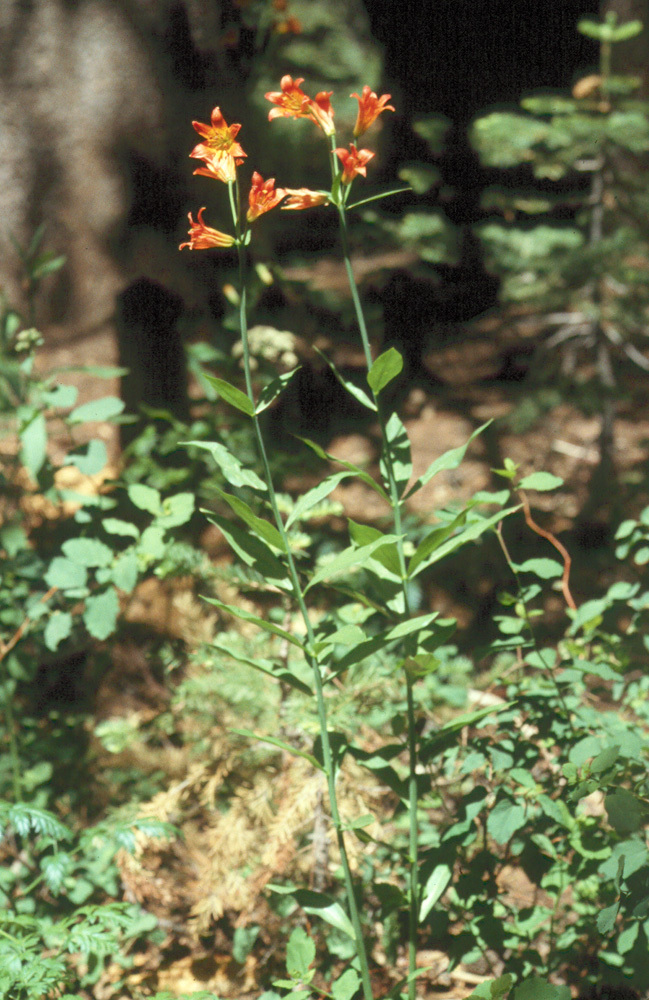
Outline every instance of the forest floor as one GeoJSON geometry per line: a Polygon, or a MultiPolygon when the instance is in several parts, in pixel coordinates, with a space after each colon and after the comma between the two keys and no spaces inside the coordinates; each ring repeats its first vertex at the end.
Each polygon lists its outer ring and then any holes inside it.
{"type": "MultiPolygon", "coordinates": [[[[637,515],[647,501],[647,458],[649,454],[649,405],[644,374],[623,370],[615,430],[615,478],[600,495],[592,496],[591,482],[599,464],[599,415],[585,413],[568,398],[556,399],[536,390],[535,368],[547,364],[539,345],[539,326],[526,317],[493,312],[466,324],[442,330],[437,343],[426,348],[416,380],[404,388],[400,410],[411,440],[414,475],[419,475],[441,453],[463,444],[476,427],[492,419],[493,425],[473,443],[460,468],[440,474],[415,496],[410,510],[423,518],[451,501],[467,499],[477,490],[502,486],[492,472],[507,456],[520,464],[522,474],[543,469],[564,479],[559,491],[530,497],[536,521],[562,539],[573,557],[571,588],[577,604],[603,590],[615,577],[612,541],[615,525],[625,516],[637,515]]],[[[145,745],[109,763],[99,750],[94,766],[136,767],[166,772],[169,787],[151,798],[150,811],[161,819],[175,814],[190,793],[196,805],[185,817],[183,847],[150,849],[132,863],[125,856],[120,863],[126,898],[139,901],[156,913],[170,937],[164,945],[138,956],[130,981],[133,987],[179,990],[209,989],[225,997],[254,996],[274,961],[272,937],[279,929],[265,923],[262,937],[272,945],[253,951],[241,966],[232,960],[230,935],[234,929],[271,919],[259,898],[265,883],[296,864],[290,835],[310,811],[321,809],[322,789],[297,760],[283,761],[280,770],[245,777],[246,795],[241,791],[227,823],[205,819],[205,810],[214,806],[216,789],[237,767],[227,743],[226,725],[237,725],[237,718],[219,720],[220,734],[212,735],[210,764],[198,761],[171,743],[149,761],[145,745]],[[286,798],[284,815],[275,815],[270,833],[254,813],[254,801],[276,793],[280,785],[286,798]],[[265,860],[241,879],[236,871],[239,852],[267,840],[265,860]],[[219,917],[237,895],[245,902],[230,925],[219,917]],[[219,899],[204,900],[203,885],[216,879],[222,882],[219,899]],[[201,929],[216,921],[209,943],[201,929]],[[301,805],[289,792],[299,788],[301,805]]],[[[496,544],[467,549],[449,574],[447,569],[429,584],[424,610],[435,609],[444,617],[456,617],[468,648],[495,604],[495,592],[508,571],[496,544]]],[[[130,638],[119,645],[111,669],[97,692],[97,717],[106,718],[135,713],[145,720],[168,707],[168,696],[137,639],[130,638]]],[[[127,617],[142,633],[177,637],[209,628],[210,621],[198,611],[192,589],[146,581],[131,599],[127,617]]],[[[437,998],[465,996],[490,973],[486,968],[459,969],[445,976],[446,956],[441,952],[422,952],[417,960],[432,969],[426,976],[437,998]]],[[[335,456],[375,470],[377,461],[373,427],[334,431],[325,446],[335,456]]],[[[89,362],[115,363],[111,341],[43,347],[39,362],[42,369],[89,362]]],[[[386,512],[373,492],[356,482],[335,491],[348,516],[364,521],[379,520],[386,512]]],[[[511,533],[517,556],[554,555],[543,540],[528,530],[521,515],[511,533]]],[[[358,352],[342,344],[326,344],[339,368],[362,367],[358,352]]],[[[503,872],[501,891],[525,898],[528,887],[521,871],[503,872]]],[[[79,385],[81,402],[97,394],[97,381],[78,372],[69,378],[79,385]]],[[[364,795],[381,797],[378,789],[359,791],[352,776],[340,795],[355,801],[364,795]]],[[[99,427],[117,466],[119,455],[114,427],[99,427]]],[[[550,594],[546,608],[550,621],[564,612],[559,591],[550,594]]],[[[314,484],[292,474],[283,487],[295,493],[314,484]]],[[[115,968],[106,975],[105,996],[112,996],[111,977],[122,974],[115,968]]],[[[117,381],[101,384],[101,392],[119,394],[117,381]]],[[[581,382],[589,378],[588,364],[579,363],[581,382]]],[[[376,984],[382,992],[392,984],[376,984]]],[[[101,982],[95,997],[102,1000],[101,982]]]]}

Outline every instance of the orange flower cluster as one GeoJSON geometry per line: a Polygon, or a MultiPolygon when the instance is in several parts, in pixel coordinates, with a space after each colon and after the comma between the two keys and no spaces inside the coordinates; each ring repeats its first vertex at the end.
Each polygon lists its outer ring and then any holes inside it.
{"type": "MultiPolygon", "coordinates": [[[[241,124],[227,124],[218,106],[212,111],[210,124],[191,122],[203,141],[195,146],[189,155],[203,162],[193,173],[232,185],[236,180],[236,170],[244,161],[246,154],[237,139],[241,124]]],[[[312,99],[301,88],[304,79],[284,75],[281,80],[281,91],[266,93],[266,97],[274,106],[269,113],[269,121],[279,118],[308,118],[330,137],[335,136],[334,111],[331,102],[332,92],[321,91],[312,99]]],[[[254,171],[248,198],[247,223],[251,223],[286,199],[282,209],[299,210],[329,204],[330,194],[305,188],[293,189],[275,188],[274,177],[265,181],[259,173],[254,171]]],[[[379,97],[366,84],[360,94],[351,94],[358,100],[359,108],[354,131],[354,139],[363,134],[384,111],[396,109],[387,103],[390,99],[389,93],[379,97]]],[[[189,241],[182,243],[180,248],[201,249],[212,247],[230,247],[237,243],[236,238],[207,226],[203,220],[204,208],[200,208],[196,222],[190,213],[189,241]]],[[[350,185],[356,176],[366,176],[368,162],[376,155],[368,149],[359,149],[351,142],[348,149],[336,147],[335,152],[342,165],[341,182],[350,185]]]]}

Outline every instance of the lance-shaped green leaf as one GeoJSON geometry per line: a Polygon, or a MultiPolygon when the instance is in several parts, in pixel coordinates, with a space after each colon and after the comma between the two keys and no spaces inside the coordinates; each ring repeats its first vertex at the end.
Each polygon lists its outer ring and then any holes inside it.
{"type": "Polygon", "coordinates": [[[382,457],[380,467],[384,483],[389,489],[390,477],[388,473],[387,460],[389,458],[397,488],[398,497],[401,496],[412,474],[412,466],[410,442],[407,432],[397,413],[393,411],[385,427],[385,445],[386,451],[382,457]]]}
{"type": "Polygon", "coordinates": [[[255,412],[253,404],[247,395],[237,388],[226,381],[217,377],[205,374],[204,376],[211,386],[216,390],[223,400],[248,416],[253,417],[255,412]]]}
{"type": "MultiPolygon", "coordinates": [[[[396,580],[400,583],[402,579],[402,574],[399,559],[398,547],[395,541],[394,545],[382,547],[373,557],[374,562],[380,565],[372,567],[381,577],[396,580]],[[382,570],[387,570],[387,576],[382,570]]],[[[348,518],[350,537],[355,544],[360,546],[367,545],[382,537],[382,532],[373,526],[360,524],[348,518]]]]}
{"type": "Polygon", "coordinates": [[[368,383],[376,397],[395,377],[399,375],[403,368],[403,359],[400,353],[393,346],[377,357],[368,373],[367,378],[368,383]]]}
{"type": "Polygon", "coordinates": [[[365,633],[358,625],[352,624],[348,624],[333,632],[324,636],[319,635],[313,645],[313,650],[317,656],[324,650],[336,645],[351,646],[356,645],[366,639],[365,633]]]}
{"type": "Polygon", "coordinates": [[[402,621],[370,638],[366,638],[352,646],[347,653],[336,662],[336,672],[345,670],[394,642],[404,639],[418,632],[425,630],[438,616],[438,611],[402,621]]]}
{"type": "Polygon", "coordinates": [[[314,756],[293,746],[273,737],[260,735],[251,730],[235,728],[230,728],[229,731],[237,735],[275,746],[295,756],[298,756],[306,760],[319,770],[323,770],[320,764],[314,756]]]}
{"type": "Polygon", "coordinates": [[[389,762],[402,753],[403,747],[398,744],[393,744],[382,747],[375,751],[364,751],[351,745],[347,748],[349,753],[363,766],[370,770],[404,802],[408,802],[408,782],[400,777],[389,762]]]}
{"type": "Polygon", "coordinates": [[[313,586],[326,580],[330,580],[334,577],[363,567],[377,550],[386,545],[392,544],[397,541],[397,536],[391,535],[386,535],[368,545],[359,547],[355,546],[350,546],[316,570],[306,588],[305,592],[313,586]]]}
{"type": "Polygon", "coordinates": [[[538,491],[551,491],[563,485],[563,480],[559,477],[547,472],[542,471],[532,473],[521,480],[518,488],[531,489],[538,491]]]}
{"type": "Polygon", "coordinates": [[[491,421],[488,421],[474,431],[464,445],[457,447],[446,452],[433,461],[425,472],[415,482],[403,499],[408,499],[434,477],[438,472],[452,470],[456,468],[461,464],[468,447],[472,441],[488,427],[491,421]]]}
{"type": "Polygon", "coordinates": [[[434,527],[424,538],[417,548],[408,565],[408,577],[412,576],[420,565],[434,552],[465,523],[469,508],[464,508],[450,523],[434,527]]]}
{"type": "Polygon", "coordinates": [[[301,366],[297,366],[289,372],[281,374],[262,389],[257,402],[255,412],[258,415],[268,408],[272,403],[281,393],[299,370],[301,366]]]}
{"type": "Polygon", "coordinates": [[[306,913],[316,915],[332,926],[346,934],[355,941],[355,933],[351,921],[340,905],[325,894],[305,889],[299,889],[292,894],[296,900],[306,913]]]}
{"type": "Polygon", "coordinates": [[[289,669],[283,667],[268,659],[258,658],[254,660],[234,652],[219,643],[209,643],[211,647],[225,654],[235,660],[290,686],[309,696],[313,694],[312,689],[299,677],[289,669]]]}
{"type": "Polygon", "coordinates": [[[510,709],[516,703],[512,701],[484,707],[458,717],[443,726],[420,743],[420,756],[422,763],[428,763],[446,749],[457,737],[461,730],[467,726],[473,726],[488,716],[510,709]]]}
{"type": "Polygon", "coordinates": [[[253,623],[263,630],[269,632],[282,638],[304,651],[302,643],[292,634],[271,622],[261,618],[242,608],[227,604],[215,598],[203,596],[203,598],[206,602],[211,604],[241,620],[253,623]]]}
{"type": "Polygon", "coordinates": [[[309,439],[297,436],[298,438],[316,453],[321,459],[330,461],[342,466],[352,473],[364,483],[370,487],[389,503],[389,497],[380,484],[375,481],[369,473],[356,465],[339,458],[327,452],[319,445],[309,439]]]}
{"type": "Polygon", "coordinates": [[[280,560],[262,538],[218,515],[212,514],[207,520],[216,525],[225,537],[231,547],[244,562],[262,576],[270,584],[291,593],[293,589],[291,580],[286,568],[280,560]]]}
{"type": "Polygon", "coordinates": [[[409,573],[409,577],[414,577],[424,569],[443,558],[460,547],[475,540],[503,519],[520,509],[520,504],[498,512],[490,517],[476,519],[465,525],[459,533],[448,539],[440,545],[416,566],[415,570],[409,573]]]}
{"type": "Polygon", "coordinates": [[[345,471],[332,474],[327,477],[314,487],[301,496],[297,501],[286,522],[287,529],[298,520],[306,513],[331,494],[338,484],[343,480],[355,474],[350,471],[345,471]]]}
{"type": "Polygon", "coordinates": [[[614,11],[610,13],[604,22],[597,22],[587,19],[583,19],[578,22],[577,29],[581,34],[601,42],[616,43],[633,38],[642,31],[643,25],[641,21],[637,20],[628,21],[618,26],[614,11]]]}
{"type": "Polygon", "coordinates": [[[332,361],[329,360],[322,352],[315,348],[316,352],[319,354],[332,370],[336,378],[346,391],[365,407],[370,410],[376,412],[377,406],[362,389],[349,380],[346,379],[338,370],[332,361]]]}
{"type": "Polygon", "coordinates": [[[452,868],[447,864],[443,863],[437,865],[430,874],[423,889],[419,915],[420,922],[423,922],[444,893],[450,882],[452,874],[452,868]]]}
{"type": "Polygon", "coordinates": [[[248,486],[258,490],[265,491],[267,487],[264,481],[252,470],[245,469],[237,457],[227,448],[218,442],[193,441],[179,442],[184,446],[192,446],[206,450],[212,455],[216,464],[230,484],[236,487],[248,486]]]}
{"type": "Polygon", "coordinates": [[[238,517],[260,538],[280,551],[284,551],[285,546],[278,529],[266,520],[255,515],[247,503],[234,495],[227,493],[214,486],[216,492],[231,508],[238,517]]]}

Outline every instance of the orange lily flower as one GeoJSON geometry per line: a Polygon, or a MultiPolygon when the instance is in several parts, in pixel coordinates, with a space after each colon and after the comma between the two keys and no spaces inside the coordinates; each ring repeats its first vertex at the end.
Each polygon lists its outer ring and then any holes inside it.
{"type": "Polygon", "coordinates": [[[215,107],[211,114],[211,126],[195,121],[191,122],[194,128],[206,142],[197,145],[189,155],[195,158],[210,160],[216,155],[223,156],[230,156],[242,163],[239,158],[247,156],[240,145],[235,139],[242,125],[239,124],[227,125],[218,107],[215,107]]]}
{"type": "Polygon", "coordinates": [[[296,118],[305,118],[310,117],[310,110],[311,100],[302,90],[300,86],[304,78],[293,79],[290,75],[284,75],[280,81],[281,92],[270,92],[265,94],[265,98],[276,105],[269,113],[269,122],[277,117],[296,118]]]}
{"type": "Polygon", "coordinates": [[[231,156],[227,154],[215,154],[209,159],[205,159],[203,166],[193,171],[193,175],[202,175],[227,183],[235,182],[236,174],[236,165],[237,161],[231,156]]]}
{"type": "Polygon", "coordinates": [[[323,131],[326,135],[330,136],[334,134],[335,130],[333,122],[334,110],[331,104],[330,99],[332,92],[319,92],[310,104],[311,118],[323,131]]]}
{"type": "Polygon", "coordinates": [[[329,98],[333,92],[319,92],[313,100],[300,88],[304,78],[293,79],[290,75],[284,75],[281,80],[281,92],[267,92],[264,97],[276,105],[269,113],[269,122],[278,117],[293,118],[308,118],[316,124],[329,136],[334,134],[333,116],[334,111],[329,98]]]}
{"type": "Polygon", "coordinates": [[[338,148],[334,151],[343,164],[342,182],[349,185],[357,175],[361,175],[366,176],[366,166],[370,159],[374,157],[374,153],[365,149],[357,150],[354,143],[350,143],[349,150],[342,148],[338,148]]]}
{"type": "Polygon", "coordinates": [[[286,193],[284,189],[274,187],[275,182],[274,177],[265,181],[256,170],[253,174],[249,197],[249,208],[247,214],[248,221],[252,222],[261,215],[271,210],[284,198],[286,193]]]}
{"type": "Polygon", "coordinates": [[[190,222],[189,241],[181,244],[179,250],[187,246],[190,250],[201,249],[206,249],[214,247],[227,247],[232,246],[235,242],[235,238],[210,227],[204,223],[202,215],[205,209],[203,206],[198,212],[198,217],[195,223],[191,212],[187,214],[190,222]]]}
{"type": "Polygon", "coordinates": [[[392,95],[386,94],[378,98],[376,93],[372,91],[368,85],[364,85],[361,97],[356,93],[349,95],[359,100],[359,109],[354,131],[354,137],[358,137],[364,133],[373,123],[383,111],[390,110],[395,111],[395,108],[387,103],[392,95]]]}
{"type": "Polygon", "coordinates": [[[320,192],[313,191],[307,188],[301,188],[299,189],[285,189],[285,194],[289,196],[286,201],[282,206],[282,210],[301,210],[313,207],[326,205],[330,202],[327,195],[320,192]]]}

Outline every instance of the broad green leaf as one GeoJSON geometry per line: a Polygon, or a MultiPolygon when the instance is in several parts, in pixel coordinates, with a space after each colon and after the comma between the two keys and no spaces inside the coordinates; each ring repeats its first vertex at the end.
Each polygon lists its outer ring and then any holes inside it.
{"type": "Polygon", "coordinates": [[[243,965],[247,957],[251,952],[260,931],[260,927],[256,925],[246,927],[240,926],[235,929],[232,941],[232,956],[238,964],[243,965]]]}
{"type": "MultiPolygon", "coordinates": [[[[382,579],[389,579],[401,583],[403,578],[400,563],[398,546],[396,542],[391,545],[382,547],[377,551],[368,565],[369,569],[382,579]]],[[[372,526],[359,524],[348,517],[348,522],[351,540],[358,546],[367,545],[382,537],[382,532],[372,526]]]]}
{"type": "Polygon", "coordinates": [[[328,359],[317,347],[316,351],[330,367],[339,383],[346,389],[346,391],[365,407],[373,412],[377,412],[377,406],[362,389],[344,377],[337,369],[333,362],[328,359]]]}
{"type": "Polygon", "coordinates": [[[316,951],[315,943],[303,927],[296,927],[292,932],[287,943],[286,954],[286,965],[288,975],[293,979],[300,979],[305,978],[315,957],[316,951]]]}
{"type": "Polygon", "coordinates": [[[75,408],[66,418],[66,422],[70,424],[78,424],[86,422],[99,422],[108,421],[123,412],[125,404],[121,399],[111,396],[107,396],[99,399],[90,401],[75,408]]]}
{"type": "Polygon", "coordinates": [[[564,566],[555,560],[543,557],[545,558],[535,558],[526,560],[523,564],[519,564],[515,567],[519,572],[526,573],[532,573],[541,579],[549,579],[562,577],[564,566]]]}
{"type": "Polygon", "coordinates": [[[254,416],[254,407],[248,396],[240,390],[226,381],[211,375],[204,374],[204,376],[211,386],[216,390],[223,400],[250,417],[254,416]]]}
{"type": "Polygon", "coordinates": [[[349,968],[336,980],[331,984],[331,992],[334,1000],[351,1000],[358,991],[361,984],[361,981],[357,973],[353,968],[349,968]]]}
{"type": "Polygon", "coordinates": [[[519,488],[540,491],[551,491],[563,485],[563,479],[550,473],[549,472],[535,472],[523,478],[518,484],[519,488]]]}
{"type": "Polygon", "coordinates": [[[513,1000],[571,1000],[571,992],[569,987],[565,986],[552,984],[538,977],[531,977],[519,984],[514,991],[513,1000]]]}
{"type": "Polygon", "coordinates": [[[110,547],[97,539],[89,538],[73,538],[64,542],[61,549],[69,559],[81,566],[88,567],[104,567],[110,565],[113,559],[113,553],[110,547]]]}
{"type": "Polygon", "coordinates": [[[263,388],[258,399],[255,412],[258,415],[268,408],[272,403],[281,393],[299,370],[301,366],[298,366],[289,372],[280,375],[263,388]]]}
{"type": "Polygon", "coordinates": [[[117,556],[111,569],[111,578],[114,584],[117,588],[125,593],[131,593],[137,583],[138,575],[138,562],[137,555],[133,547],[131,547],[117,556]]]}
{"type": "Polygon", "coordinates": [[[525,823],[525,809],[523,805],[508,798],[503,798],[498,801],[489,813],[487,820],[487,833],[499,844],[506,844],[511,838],[525,823]]]}
{"type": "Polygon", "coordinates": [[[137,507],[155,516],[161,513],[162,509],[162,504],[160,492],[152,487],[145,484],[136,483],[129,486],[127,490],[128,495],[132,503],[137,507]]]}
{"type": "Polygon", "coordinates": [[[34,478],[38,475],[45,461],[47,446],[47,433],[46,422],[44,414],[34,410],[24,423],[21,420],[20,440],[21,444],[20,455],[20,460],[34,478]]]}
{"type": "Polygon", "coordinates": [[[447,864],[438,864],[431,873],[422,892],[422,898],[419,915],[420,922],[423,922],[444,893],[450,882],[452,874],[452,868],[447,864]]]}
{"type": "Polygon", "coordinates": [[[298,889],[294,895],[298,903],[307,913],[316,915],[328,923],[349,936],[352,940],[356,940],[353,926],[347,915],[340,905],[325,894],[305,889],[298,889]]]}
{"type": "Polygon", "coordinates": [[[456,468],[460,465],[471,442],[488,427],[491,421],[488,421],[473,432],[465,444],[454,449],[449,450],[434,460],[423,475],[419,477],[407,493],[403,499],[407,499],[415,493],[439,472],[452,470],[456,468]]]}
{"type": "Polygon", "coordinates": [[[102,527],[107,533],[125,537],[131,537],[137,539],[140,534],[139,530],[136,525],[128,521],[122,519],[110,517],[107,517],[102,520],[102,527]]]}
{"type": "Polygon", "coordinates": [[[597,913],[596,923],[598,931],[604,935],[610,934],[615,928],[620,907],[620,900],[604,908],[597,913]]]}
{"type": "Polygon", "coordinates": [[[47,406],[54,408],[65,409],[74,406],[78,395],[78,388],[69,384],[59,383],[45,393],[43,399],[47,406]]]}
{"type": "Polygon", "coordinates": [[[292,634],[270,622],[258,617],[242,608],[226,604],[217,599],[208,597],[202,597],[205,601],[242,620],[250,622],[256,625],[265,631],[272,633],[282,638],[301,649],[304,650],[302,643],[292,634]]]}
{"type": "Polygon", "coordinates": [[[50,564],[44,578],[49,587],[56,587],[61,590],[76,590],[86,586],[87,578],[87,571],[85,566],[64,557],[55,557],[50,564]]]}
{"type": "Polygon", "coordinates": [[[388,465],[391,465],[393,475],[396,483],[398,496],[401,497],[404,490],[412,475],[412,466],[410,442],[407,432],[397,413],[393,412],[387,422],[385,429],[385,449],[380,464],[384,485],[389,489],[390,479],[388,465]]]}
{"type": "Polygon", "coordinates": [[[307,512],[331,494],[338,484],[343,480],[350,477],[353,473],[349,471],[345,471],[332,474],[324,479],[319,484],[300,496],[286,521],[286,528],[288,529],[307,512]]]}
{"type": "Polygon", "coordinates": [[[292,594],[293,588],[287,569],[281,561],[263,539],[225,518],[212,514],[208,520],[217,526],[232,548],[245,563],[257,572],[269,583],[292,594]]]}
{"type": "Polygon", "coordinates": [[[141,534],[137,548],[139,557],[146,566],[158,559],[162,559],[165,554],[167,546],[164,529],[156,524],[148,526],[141,534]]]}
{"type": "Polygon", "coordinates": [[[246,486],[263,491],[267,490],[266,483],[252,470],[245,469],[237,457],[226,447],[218,442],[194,441],[180,442],[186,446],[193,446],[209,451],[225,478],[232,486],[239,487],[246,486]]]}
{"type": "Polygon", "coordinates": [[[393,535],[387,535],[368,545],[359,547],[351,545],[336,556],[319,567],[314,573],[305,589],[305,592],[315,585],[344,573],[348,573],[365,565],[373,554],[383,546],[395,543],[398,538],[393,535]]]}
{"type": "Polygon", "coordinates": [[[635,795],[626,789],[620,787],[605,797],[605,806],[610,824],[619,835],[626,835],[636,832],[643,827],[645,816],[641,803],[635,795]]]}
{"type": "Polygon", "coordinates": [[[180,526],[187,523],[191,518],[194,512],[195,502],[194,495],[189,492],[183,492],[166,498],[162,503],[162,507],[161,512],[158,516],[157,523],[165,529],[180,526]]]}
{"type": "Polygon", "coordinates": [[[268,736],[264,736],[257,734],[253,731],[241,728],[230,728],[228,732],[247,738],[272,745],[281,749],[293,755],[305,759],[320,771],[324,770],[320,764],[314,756],[274,737],[268,736]]]}
{"type": "Polygon", "coordinates": [[[108,459],[107,451],[104,442],[98,439],[93,439],[78,453],[69,452],[64,460],[63,465],[74,465],[83,475],[92,476],[99,472],[106,466],[108,459]]]}
{"type": "Polygon", "coordinates": [[[341,459],[327,452],[319,445],[309,439],[298,436],[298,440],[300,440],[310,448],[321,458],[335,463],[342,466],[346,469],[351,472],[364,483],[370,487],[389,503],[389,498],[387,494],[380,484],[375,481],[369,473],[357,466],[341,459]]]}
{"type": "Polygon", "coordinates": [[[83,615],[83,620],[89,634],[100,641],[105,639],[115,631],[119,609],[119,603],[116,591],[112,586],[96,595],[92,595],[86,598],[86,605],[83,615]]]}
{"type": "Polygon", "coordinates": [[[496,979],[481,983],[470,995],[466,1000],[500,1000],[508,994],[515,980],[511,974],[504,974],[496,979]]]}
{"type": "Polygon", "coordinates": [[[255,515],[247,503],[234,495],[227,493],[214,486],[215,491],[231,508],[234,512],[259,538],[280,551],[284,551],[284,543],[281,535],[276,527],[266,520],[255,515]]]}
{"type": "Polygon", "coordinates": [[[403,359],[400,353],[393,346],[377,357],[367,375],[367,382],[376,397],[389,382],[399,375],[403,368],[403,359]]]}
{"type": "Polygon", "coordinates": [[[46,647],[52,651],[56,650],[59,644],[70,635],[72,627],[72,615],[64,611],[54,611],[48,620],[44,633],[44,639],[46,647]]]}
{"type": "Polygon", "coordinates": [[[290,686],[308,695],[312,695],[313,691],[304,681],[289,669],[276,664],[270,660],[258,658],[254,660],[233,652],[228,648],[217,643],[210,643],[211,647],[225,654],[235,660],[290,686]]]}

